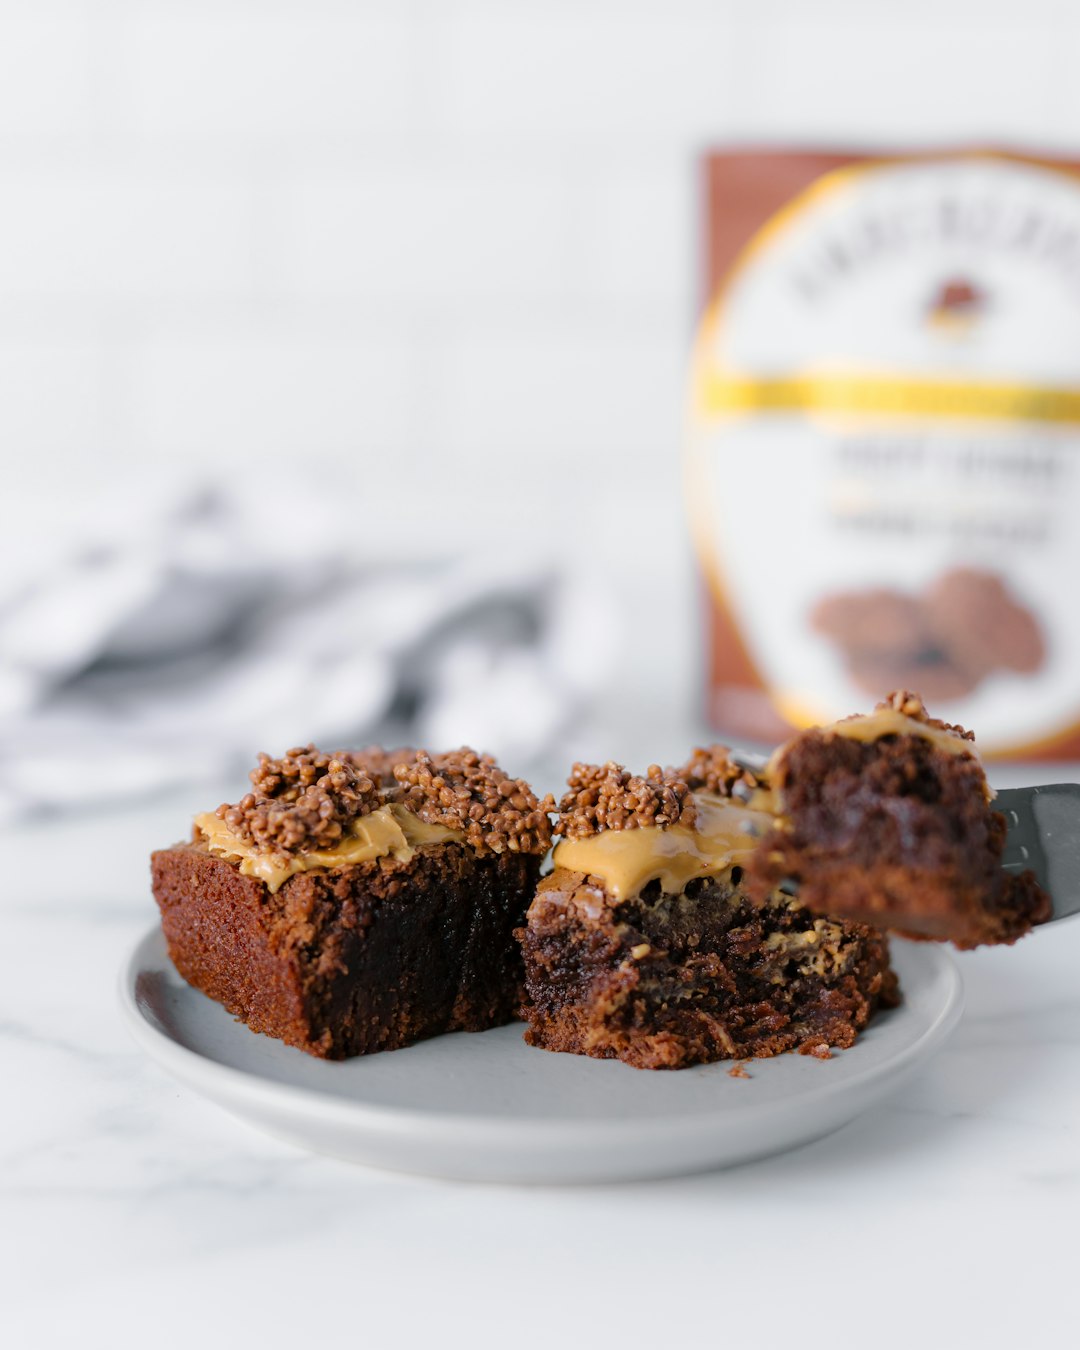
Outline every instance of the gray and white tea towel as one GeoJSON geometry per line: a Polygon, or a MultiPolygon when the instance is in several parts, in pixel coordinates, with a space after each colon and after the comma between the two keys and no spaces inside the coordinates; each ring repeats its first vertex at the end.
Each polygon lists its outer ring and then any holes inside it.
{"type": "Polygon", "coordinates": [[[550,751],[607,678],[615,637],[611,606],[555,570],[506,559],[367,557],[333,524],[298,507],[286,526],[272,531],[236,497],[200,492],[179,505],[77,544],[0,583],[0,819],[127,798],[189,782],[214,782],[250,767],[260,748],[275,753],[310,739],[330,747],[384,740],[448,748],[465,742],[497,754],[518,771],[550,751]]]}

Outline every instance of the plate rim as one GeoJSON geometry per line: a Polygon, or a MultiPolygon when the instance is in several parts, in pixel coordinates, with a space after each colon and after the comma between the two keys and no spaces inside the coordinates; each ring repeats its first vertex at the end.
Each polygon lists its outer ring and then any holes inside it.
{"type": "MultiPolygon", "coordinates": [[[[205,1092],[217,1084],[230,1098],[242,1097],[254,1107],[264,1106],[271,1111],[287,1108],[293,1114],[341,1127],[384,1131],[391,1128],[397,1136],[426,1133],[436,1124],[447,1143],[457,1136],[474,1143],[485,1134],[502,1144],[510,1133],[518,1144],[541,1138],[550,1146],[561,1135],[580,1141],[584,1133],[597,1132],[607,1137],[640,1137],[653,1129],[668,1139],[684,1130],[695,1137],[714,1117],[702,1111],[681,1115],[627,1116],[620,1118],[570,1119],[459,1113],[419,1107],[391,1106],[341,1098],[312,1087],[271,1080],[254,1071],[220,1063],[174,1039],[143,1012],[136,994],[136,976],[146,966],[152,945],[158,945],[165,962],[172,964],[161,927],[155,924],[136,940],[119,971],[118,996],[125,1022],[138,1045],[175,1077],[205,1092]]],[[[921,1035],[885,1061],[877,1061],[842,1082],[824,1082],[798,1093],[796,1101],[808,1105],[826,1097],[874,1088],[883,1079],[900,1081],[908,1068],[930,1056],[955,1028],[964,1010],[963,981],[954,958],[938,944],[911,942],[905,947],[918,951],[945,983],[942,1005],[921,1035]]],[[[771,1100],[742,1107],[739,1121],[751,1126],[756,1118],[774,1115],[778,1106],[771,1100]]],[[[235,1019],[246,1034],[255,1035],[240,1019],[235,1019]]]]}

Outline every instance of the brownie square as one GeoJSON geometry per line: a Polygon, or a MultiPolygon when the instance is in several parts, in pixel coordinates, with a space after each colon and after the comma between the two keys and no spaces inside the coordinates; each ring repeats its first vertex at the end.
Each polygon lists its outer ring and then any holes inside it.
{"type": "Polygon", "coordinates": [[[779,819],[747,866],[750,892],[763,902],[781,885],[797,888],[799,900],[816,913],[863,922],[918,938],[950,940],[960,947],[1013,942],[1051,915],[1050,901],[1029,872],[1014,876],[1001,868],[1006,831],[1005,818],[993,809],[991,793],[970,733],[930,717],[919,696],[900,691],[879,705],[874,714],[803,732],[786,743],[772,761],[769,779],[779,819]]]}

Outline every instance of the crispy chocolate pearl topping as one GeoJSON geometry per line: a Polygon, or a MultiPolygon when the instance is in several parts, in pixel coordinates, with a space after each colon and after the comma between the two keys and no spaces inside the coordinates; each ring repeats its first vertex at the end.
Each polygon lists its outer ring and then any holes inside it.
{"type": "Polygon", "coordinates": [[[491,758],[466,747],[435,756],[416,751],[410,761],[393,766],[393,775],[402,790],[401,803],[425,822],[463,831],[466,841],[478,852],[545,853],[551,844],[551,827],[548,812],[555,809],[552,797],[539,800],[524,780],[510,778],[491,758]]]}
{"type": "Polygon", "coordinates": [[[604,766],[576,763],[568,780],[568,790],[560,799],[557,832],[568,838],[581,838],[607,830],[622,830],[646,827],[661,827],[678,823],[693,825],[696,813],[689,783],[678,773],[651,764],[644,777],[631,775],[623,766],[608,761],[604,766]]]}
{"type": "Polygon", "coordinates": [[[400,788],[394,776],[394,766],[415,761],[418,753],[414,747],[401,747],[388,749],[375,745],[340,753],[356,768],[369,777],[382,789],[384,801],[400,799],[400,788]]]}
{"type": "Polygon", "coordinates": [[[668,770],[669,774],[686,780],[691,792],[704,791],[723,797],[739,796],[739,791],[748,792],[759,786],[761,780],[751,772],[733,761],[728,747],[720,744],[695,748],[684,765],[668,770]]]}
{"type": "Polygon", "coordinates": [[[892,692],[882,701],[877,704],[875,711],[893,710],[933,728],[951,733],[964,740],[975,741],[974,733],[960,726],[930,716],[920,695],[904,690],[892,692]]]}
{"type": "Polygon", "coordinates": [[[351,821],[381,805],[380,794],[373,779],[342,753],[324,753],[311,745],[290,750],[279,760],[262,753],[250,777],[254,789],[235,805],[223,804],[215,812],[235,832],[262,850],[279,853],[297,853],[332,848],[341,838],[351,821]]]}

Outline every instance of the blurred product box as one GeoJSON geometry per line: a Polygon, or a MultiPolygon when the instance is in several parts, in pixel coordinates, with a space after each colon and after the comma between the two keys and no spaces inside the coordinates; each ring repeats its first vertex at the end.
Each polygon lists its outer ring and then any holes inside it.
{"type": "Polygon", "coordinates": [[[711,153],[705,162],[707,304],[697,335],[691,377],[687,456],[689,501],[706,599],[708,712],[719,733],[765,742],[866,707],[895,687],[921,692],[935,714],[977,729],[984,754],[1032,759],[1080,758],[1080,163],[989,151],[964,150],[914,155],[742,151],[711,153]]]}

